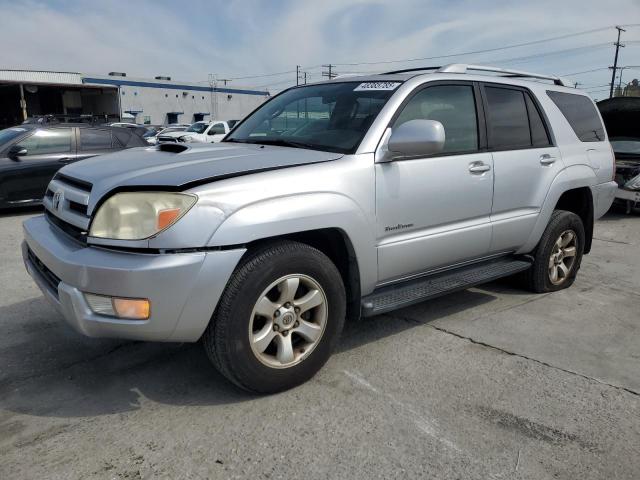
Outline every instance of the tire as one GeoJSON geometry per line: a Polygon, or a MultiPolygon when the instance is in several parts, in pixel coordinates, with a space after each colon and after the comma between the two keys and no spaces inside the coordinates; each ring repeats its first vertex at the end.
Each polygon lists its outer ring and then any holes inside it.
{"type": "Polygon", "coordinates": [[[536,293],[543,293],[556,291],[567,288],[572,285],[574,281],[581,264],[585,242],[584,226],[580,217],[574,213],[562,210],[554,211],[537,247],[532,253],[534,260],[532,267],[524,273],[523,279],[526,287],[536,293]],[[553,270],[556,270],[556,278],[554,282],[553,270]],[[567,231],[573,235],[573,239],[569,241],[570,235],[567,231]],[[572,247],[574,255],[570,255],[572,247]]]}
{"type": "Polygon", "coordinates": [[[225,289],[203,337],[203,344],[208,357],[220,373],[240,388],[257,393],[273,393],[289,389],[307,381],[326,363],[338,341],[344,324],[346,307],[345,290],[340,273],[328,257],[318,250],[308,245],[291,241],[280,241],[265,245],[247,253],[234,272],[225,289]]]}

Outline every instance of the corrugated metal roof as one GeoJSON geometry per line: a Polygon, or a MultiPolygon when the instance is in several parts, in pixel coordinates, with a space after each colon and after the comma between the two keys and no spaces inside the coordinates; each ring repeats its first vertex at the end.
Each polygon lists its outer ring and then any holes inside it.
{"type": "Polygon", "coordinates": [[[67,85],[82,85],[82,77],[81,73],[67,72],[39,71],[17,70],[0,70],[0,82],[10,82],[29,83],[44,84],[67,85]]]}

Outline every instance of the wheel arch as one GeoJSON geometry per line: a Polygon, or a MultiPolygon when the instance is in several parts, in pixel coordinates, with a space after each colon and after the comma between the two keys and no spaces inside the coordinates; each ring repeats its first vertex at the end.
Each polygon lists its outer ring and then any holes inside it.
{"type": "Polygon", "coordinates": [[[594,222],[594,201],[591,189],[597,182],[593,169],[585,165],[574,165],[561,171],[553,180],[539,214],[537,221],[527,242],[517,253],[525,254],[531,252],[537,245],[554,211],[561,208],[577,214],[582,219],[585,230],[585,248],[584,253],[589,253],[591,248],[594,222]]]}

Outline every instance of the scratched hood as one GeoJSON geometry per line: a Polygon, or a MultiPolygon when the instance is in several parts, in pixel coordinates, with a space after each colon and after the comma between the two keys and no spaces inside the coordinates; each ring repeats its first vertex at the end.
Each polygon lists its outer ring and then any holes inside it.
{"type": "Polygon", "coordinates": [[[112,190],[129,187],[154,188],[166,188],[174,190],[186,189],[199,184],[226,178],[264,171],[330,161],[342,158],[342,154],[296,148],[227,143],[192,145],[185,147],[177,145],[130,149],[73,163],[60,170],[60,174],[92,184],[89,211],[93,208],[99,199],[112,190]]]}

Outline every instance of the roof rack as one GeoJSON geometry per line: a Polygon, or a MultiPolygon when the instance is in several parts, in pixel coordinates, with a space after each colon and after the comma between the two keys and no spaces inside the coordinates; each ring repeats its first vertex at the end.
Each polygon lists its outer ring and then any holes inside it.
{"type": "Polygon", "coordinates": [[[553,81],[554,85],[566,86],[562,79],[560,77],[540,74],[523,71],[506,69],[494,67],[478,65],[456,64],[452,64],[440,67],[430,67],[416,68],[387,72],[388,74],[399,73],[405,73],[418,71],[435,70],[435,73],[459,73],[463,74],[470,70],[475,71],[497,73],[510,77],[533,78],[553,81]]]}

